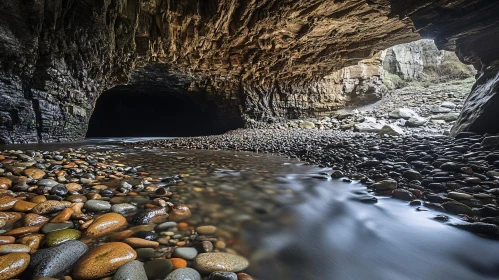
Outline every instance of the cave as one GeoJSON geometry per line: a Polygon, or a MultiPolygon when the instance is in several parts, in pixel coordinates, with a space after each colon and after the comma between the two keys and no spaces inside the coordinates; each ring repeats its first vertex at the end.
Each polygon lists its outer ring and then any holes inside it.
{"type": "Polygon", "coordinates": [[[216,105],[208,100],[203,92],[192,92],[188,93],[154,89],[150,90],[145,90],[132,86],[117,86],[103,93],[97,100],[94,111],[90,119],[86,138],[109,137],[177,137],[211,135],[224,133],[228,130],[242,127],[242,122],[235,122],[227,123],[220,119],[217,113],[218,109],[216,105]]]}

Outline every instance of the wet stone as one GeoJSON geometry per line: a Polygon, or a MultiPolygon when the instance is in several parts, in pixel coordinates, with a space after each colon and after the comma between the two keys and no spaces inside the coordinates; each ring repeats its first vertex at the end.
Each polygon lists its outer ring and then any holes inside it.
{"type": "Polygon", "coordinates": [[[201,280],[201,275],[195,270],[191,268],[179,268],[170,273],[165,279],[166,280],[201,280]]]}
{"type": "Polygon", "coordinates": [[[212,273],[211,273],[208,279],[209,280],[238,280],[238,275],[232,272],[214,272],[212,273]]]}
{"type": "Polygon", "coordinates": [[[111,205],[109,202],[101,200],[87,200],[84,205],[84,209],[85,209],[89,211],[99,212],[104,211],[108,211],[111,209],[111,205]]]}
{"type": "Polygon", "coordinates": [[[40,277],[56,277],[61,276],[62,273],[73,266],[78,260],[82,256],[88,251],[88,246],[83,242],[76,240],[70,240],[56,247],[45,249],[41,249],[32,255],[32,260],[29,266],[33,276],[40,277]]]}
{"type": "Polygon", "coordinates": [[[112,279],[113,280],[147,280],[148,278],[143,264],[139,261],[134,260],[127,263],[122,266],[117,270],[112,279]]]}
{"type": "Polygon", "coordinates": [[[175,257],[182,258],[188,260],[193,260],[198,255],[198,251],[194,248],[188,247],[184,247],[186,248],[177,248],[175,249],[173,254],[175,257]]]}
{"type": "Polygon", "coordinates": [[[172,270],[172,264],[170,260],[164,259],[157,259],[155,260],[149,261],[144,263],[144,267],[147,275],[150,279],[154,279],[159,278],[164,279],[172,270]]]}
{"type": "Polygon", "coordinates": [[[204,253],[197,256],[194,262],[194,268],[203,273],[209,273],[217,271],[234,272],[238,272],[243,270],[247,268],[249,264],[248,260],[242,256],[234,255],[226,253],[204,253]]]}
{"type": "Polygon", "coordinates": [[[137,210],[137,207],[133,205],[126,203],[119,203],[121,204],[116,204],[112,205],[111,210],[113,212],[118,213],[123,215],[129,213],[133,212],[137,210]]]}
{"type": "Polygon", "coordinates": [[[81,237],[81,233],[79,230],[71,229],[64,229],[62,230],[54,231],[47,234],[45,238],[45,241],[49,247],[53,247],[58,245],[69,240],[73,240],[78,239],[81,237]]]}
{"type": "Polygon", "coordinates": [[[42,226],[41,231],[41,232],[46,234],[52,232],[66,229],[70,229],[74,227],[74,224],[71,222],[67,222],[63,223],[48,223],[42,226]]]}

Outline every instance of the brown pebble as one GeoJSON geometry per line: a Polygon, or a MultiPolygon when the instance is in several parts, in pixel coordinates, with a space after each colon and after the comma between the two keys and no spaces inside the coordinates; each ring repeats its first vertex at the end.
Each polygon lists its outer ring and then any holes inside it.
{"type": "Polygon", "coordinates": [[[16,278],[15,277],[20,274],[26,269],[29,264],[30,260],[30,255],[26,253],[11,253],[0,257],[0,280],[16,278]]]}
{"type": "Polygon", "coordinates": [[[37,214],[31,213],[24,215],[23,224],[25,226],[41,226],[49,222],[49,218],[37,214]]]}
{"type": "Polygon", "coordinates": [[[67,201],[61,201],[61,202],[54,200],[47,200],[47,201],[37,204],[32,210],[33,213],[40,214],[48,214],[60,211],[68,207],[71,203],[67,201]]]}
{"type": "Polygon", "coordinates": [[[63,210],[49,222],[54,223],[60,223],[68,221],[71,217],[74,212],[74,210],[70,208],[67,208],[63,210]]]}
{"type": "Polygon", "coordinates": [[[15,203],[19,200],[15,198],[10,196],[4,195],[6,196],[0,197],[0,211],[3,211],[12,209],[15,204],[15,203]]]}
{"type": "Polygon", "coordinates": [[[159,243],[155,241],[152,241],[140,238],[130,237],[131,238],[127,238],[122,241],[128,244],[133,248],[151,248],[158,247],[159,245],[159,243]]]}
{"type": "Polygon", "coordinates": [[[11,236],[0,236],[0,244],[11,244],[15,242],[15,238],[11,236]]]}
{"type": "Polygon", "coordinates": [[[99,200],[103,197],[100,194],[96,193],[89,193],[85,196],[87,196],[87,199],[92,200],[99,200]]]}
{"type": "Polygon", "coordinates": [[[24,235],[32,233],[36,233],[39,231],[40,227],[38,226],[28,226],[26,227],[22,227],[16,228],[2,234],[2,235],[9,236],[19,237],[24,235]]]}
{"type": "Polygon", "coordinates": [[[75,279],[99,279],[114,274],[118,268],[128,262],[136,259],[136,252],[128,244],[121,242],[111,242],[93,248],[76,264],[73,275],[75,279]]]}
{"type": "Polygon", "coordinates": [[[77,192],[81,190],[82,188],[82,186],[80,184],[76,183],[69,183],[65,185],[68,191],[73,192],[77,192]]]}
{"type": "Polygon", "coordinates": [[[27,212],[32,210],[37,204],[30,202],[22,200],[18,200],[14,205],[13,210],[19,212],[27,212]]]}
{"type": "Polygon", "coordinates": [[[249,275],[245,273],[237,273],[237,280],[253,280],[253,278],[249,275]]]}
{"type": "Polygon", "coordinates": [[[30,202],[35,203],[39,203],[47,201],[47,198],[43,195],[38,195],[40,196],[36,196],[30,200],[30,202]]]}
{"type": "Polygon", "coordinates": [[[39,247],[44,236],[43,234],[31,234],[20,238],[16,240],[17,243],[26,245],[27,246],[31,248],[30,254],[32,254],[37,251],[39,247]]]}
{"type": "Polygon", "coordinates": [[[83,203],[87,201],[87,198],[85,196],[77,194],[72,194],[74,195],[71,195],[67,197],[66,196],[66,200],[72,202],[72,203],[83,202],[83,203]]]}
{"type": "Polygon", "coordinates": [[[4,177],[0,177],[0,189],[9,189],[12,185],[12,180],[8,178],[4,177]]]}
{"type": "Polygon", "coordinates": [[[112,233],[108,238],[109,240],[114,241],[121,241],[131,236],[136,232],[134,231],[129,229],[123,231],[112,233]]]}
{"type": "Polygon", "coordinates": [[[187,219],[191,216],[191,212],[189,208],[186,205],[182,204],[176,204],[172,206],[171,207],[169,214],[169,220],[172,221],[176,222],[181,221],[187,219]]]}
{"type": "Polygon", "coordinates": [[[106,213],[94,219],[93,223],[88,227],[85,233],[85,237],[91,237],[95,238],[104,236],[109,234],[113,232],[124,228],[127,224],[126,218],[119,214],[115,213],[106,213]]]}
{"type": "Polygon", "coordinates": [[[0,220],[4,220],[5,221],[5,225],[9,225],[13,224],[22,218],[22,214],[17,212],[0,212],[0,220]]]}
{"type": "Polygon", "coordinates": [[[36,168],[26,168],[23,173],[27,176],[37,180],[40,179],[42,179],[46,174],[43,170],[36,168]]]}

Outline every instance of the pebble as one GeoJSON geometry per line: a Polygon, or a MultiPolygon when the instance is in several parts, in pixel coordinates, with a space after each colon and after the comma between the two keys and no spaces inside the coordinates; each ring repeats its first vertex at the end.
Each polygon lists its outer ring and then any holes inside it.
{"type": "Polygon", "coordinates": [[[204,253],[197,256],[194,261],[194,268],[203,273],[209,273],[217,271],[234,272],[238,272],[243,270],[247,268],[249,264],[248,260],[242,256],[234,255],[226,253],[204,253]]]}
{"type": "Polygon", "coordinates": [[[108,211],[111,209],[111,205],[109,202],[101,200],[87,200],[84,205],[84,209],[88,210],[89,211],[99,212],[102,211],[108,211]]]}
{"type": "Polygon", "coordinates": [[[126,219],[122,215],[115,213],[106,213],[94,219],[93,223],[89,226],[85,232],[85,237],[89,237],[96,238],[104,236],[121,229],[125,227],[127,223],[126,219]]]}
{"type": "Polygon", "coordinates": [[[212,272],[209,276],[208,280],[238,280],[238,275],[232,272],[227,272],[215,271],[217,272],[212,272]]]}
{"type": "Polygon", "coordinates": [[[26,253],[11,253],[0,257],[0,280],[5,280],[14,278],[23,272],[28,266],[30,262],[30,255],[26,253]]]}
{"type": "Polygon", "coordinates": [[[25,245],[19,244],[3,244],[5,245],[0,245],[0,255],[4,255],[10,253],[29,253],[31,250],[31,248],[25,245]]]}
{"type": "Polygon", "coordinates": [[[97,279],[109,276],[113,274],[123,265],[135,259],[137,255],[135,251],[130,246],[125,243],[119,242],[111,242],[92,248],[76,265],[73,274],[76,279],[97,279]]]}
{"type": "Polygon", "coordinates": [[[384,190],[396,189],[397,187],[397,182],[393,180],[385,180],[378,182],[374,184],[374,186],[376,189],[377,190],[383,191],[384,190]]]}
{"type": "Polygon", "coordinates": [[[49,247],[53,247],[58,245],[69,240],[73,240],[78,239],[81,237],[81,233],[79,230],[71,229],[62,229],[64,230],[53,231],[49,233],[45,236],[45,241],[49,247]]]}
{"type": "Polygon", "coordinates": [[[191,268],[179,268],[170,273],[165,279],[166,280],[201,280],[201,275],[195,270],[191,268]]]}
{"type": "Polygon", "coordinates": [[[205,225],[207,226],[200,226],[196,228],[196,230],[199,234],[204,235],[211,235],[215,233],[217,229],[217,227],[209,225],[205,225]]]}
{"type": "Polygon", "coordinates": [[[173,253],[173,256],[176,257],[188,260],[193,260],[198,255],[198,251],[194,248],[190,247],[178,247],[177,249],[176,247],[173,253]]]}
{"type": "Polygon", "coordinates": [[[169,214],[169,220],[171,221],[178,222],[187,219],[191,216],[191,212],[189,208],[186,205],[182,204],[176,204],[172,206],[170,211],[169,214]]]}
{"type": "Polygon", "coordinates": [[[156,259],[144,263],[144,267],[147,275],[150,279],[155,279],[159,278],[163,279],[173,270],[173,266],[171,261],[166,259],[156,259]]]}
{"type": "Polygon", "coordinates": [[[55,247],[45,249],[41,249],[32,255],[32,259],[29,265],[34,277],[44,277],[48,278],[55,277],[72,267],[84,254],[88,252],[88,246],[83,242],[76,240],[70,240],[55,247]]]}
{"type": "Polygon", "coordinates": [[[112,279],[113,280],[147,280],[148,278],[145,271],[144,266],[140,261],[138,261],[134,260],[127,263],[122,266],[117,270],[112,279]]]}
{"type": "Polygon", "coordinates": [[[113,212],[118,213],[123,215],[126,214],[133,212],[137,210],[137,207],[133,205],[126,203],[119,203],[121,204],[116,204],[112,205],[111,210],[113,212]]]}
{"type": "Polygon", "coordinates": [[[41,232],[44,233],[48,233],[61,230],[73,228],[74,226],[75,225],[71,222],[67,222],[63,223],[48,223],[43,225],[41,229],[41,232]]]}

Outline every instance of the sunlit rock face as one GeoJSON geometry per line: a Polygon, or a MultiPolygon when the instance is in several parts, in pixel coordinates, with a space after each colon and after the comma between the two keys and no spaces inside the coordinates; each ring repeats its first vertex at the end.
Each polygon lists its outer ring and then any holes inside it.
{"type": "Polygon", "coordinates": [[[331,88],[337,72],[391,46],[419,39],[421,35],[436,39],[438,47],[455,51],[461,59],[478,67],[489,65],[497,58],[497,47],[499,43],[497,18],[498,4],[493,1],[347,0],[298,0],[288,1],[266,0],[253,1],[231,0],[206,1],[202,0],[112,0],[97,1],[32,0],[28,1],[1,1],[0,6],[0,115],[0,141],[10,143],[63,141],[83,138],[96,101],[102,92],[116,85],[125,84],[129,81],[132,69],[153,64],[160,64],[175,67],[179,77],[186,82],[186,88],[212,95],[238,109],[241,116],[260,120],[320,115],[356,102],[363,102],[372,98],[370,92],[363,101],[356,96],[337,95],[338,89],[331,88]]]}

